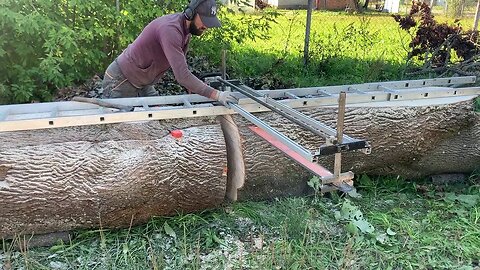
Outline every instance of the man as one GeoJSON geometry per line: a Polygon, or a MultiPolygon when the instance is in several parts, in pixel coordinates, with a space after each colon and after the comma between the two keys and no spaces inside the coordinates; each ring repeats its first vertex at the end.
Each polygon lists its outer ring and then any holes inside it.
{"type": "Polygon", "coordinates": [[[147,25],[133,43],[128,46],[109,66],[106,71],[103,82],[103,98],[137,97],[142,96],[158,96],[157,92],[153,86],[164,74],[171,67],[176,80],[189,91],[218,101],[227,107],[229,103],[238,103],[237,99],[229,92],[219,91],[209,86],[197,78],[189,71],[186,61],[186,54],[191,35],[201,36],[209,28],[222,26],[216,15],[217,10],[215,0],[193,0],[183,13],[170,14],[157,18],[147,25]]]}

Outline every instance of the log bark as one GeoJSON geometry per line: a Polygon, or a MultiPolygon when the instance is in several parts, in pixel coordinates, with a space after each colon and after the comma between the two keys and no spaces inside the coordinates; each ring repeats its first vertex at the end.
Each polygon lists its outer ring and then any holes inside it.
{"type": "MultiPolygon", "coordinates": [[[[468,173],[480,168],[480,115],[473,110],[473,102],[470,100],[458,103],[415,107],[361,107],[347,108],[345,120],[345,133],[355,138],[367,139],[372,146],[372,152],[369,156],[359,152],[350,152],[342,155],[342,171],[352,170],[355,174],[390,175],[398,175],[409,178],[420,178],[428,175],[453,172],[468,173]]],[[[250,124],[238,116],[235,118],[244,139],[246,172],[245,185],[239,192],[239,200],[254,200],[269,199],[281,196],[302,195],[308,190],[307,181],[313,176],[301,166],[288,159],[278,150],[267,144],[260,138],[256,136],[246,127],[250,124]]],[[[320,139],[292,124],[287,123],[270,112],[257,116],[273,126],[284,131],[290,137],[298,141],[303,145],[309,145],[311,150],[322,143],[320,139]]],[[[336,108],[322,108],[317,110],[307,109],[303,112],[334,127],[336,119],[336,108]]],[[[320,160],[320,164],[333,171],[334,156],[328,156],[320,160]]]]}
{"type": "MultiPolygon", "coordinates": [[[[116,124],[0,133],[0,237],[8,237],[17,234],[43,233],[83,228],[118,228],[143,223],[153,216],[196,211],[217,206],[226,198],[244,200],[262,200],[280,196],[301,195],[308,189],[306,183],[312,175],[249,130],[250,123],[237,115],[217,118],[212,117],[116,124]],[[184,135],[179,140],[169,135],[172,129],[181,129],[184,135]]],[[[345,133],[356,138],[366,138],[372,144],[372,154],[354,153],[343,154],[343,171],[351,170],[355,173],[388,174],[416,177],[448,172],[469,172],[480,166],[480,116],[473,112],[473,99],[444,104],[394,107],[348,107],[345,120],[345,133]]],[[[322,140],[270,112],[256,115],[312,150],[320,145],[322,140]]],[[[304,108],[303,112],[330,125],[335,126],[336,108],[304,108]]],[[[332,156],[321,159],[321,164],[332,170],[334,160],[332,156]]]]}
{"type": "Polygon", "coordinates": [[[33,131],[1,133],[0,168],[0,236],[70,230],[77,228],[109,227],[107,228],[126,227],[144,222],[154,215],[170,215],[182,211],[191,212],[213,207],[223,202],[225,194],[226,180],[225,168],[227,164],[225,144],[220,126],[214,121],[197,120],[192,122],[188,121],[133,123],[103,126],[92,126],[33,131]],[[169,130],[182,127],[183,137],[177,140],[169,134],[169,130]]]}

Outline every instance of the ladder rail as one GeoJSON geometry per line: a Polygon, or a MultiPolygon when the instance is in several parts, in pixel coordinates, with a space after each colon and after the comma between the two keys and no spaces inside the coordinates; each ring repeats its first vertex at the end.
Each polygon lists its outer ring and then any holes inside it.
{"type": "MultiPolygon", "coordinates": [[[[0,105],[0,132],[22,130],[104,124],[138,121],[158,120],[232,114],[236,113],[203,96],[194,94],[192,95],[179,95],[152,97],[108,99],[100,100],[121,106],[115,109],[102,107],[97,104],[93,104],[71,101],[24,104],[0,105]],[[119,109],[129,110],[134,107],[134,111],[124,114],[119,109]],[[139,113],[143,106],[144,111],[139,113]],[[81,118],[78,122],[75,117],[81,118]]],[[[367,88],[369,92],[361,93],[352,88],[345,90],[348,94],[348,105],[357,106],[393,106],[420,106],[424,104],[443,104],[443,97],[448,103],[462,101],[480,95],[480,87],[466,87],[458,88],[429,86],[436,84],[449,83],[472,82],[474,77],[459,78],[427,79],[419,82],[411,81],[402,81],[396,83],[403,88],[395,89],[392,84],[384,83],[381,87],[377,84],[371,83],[363,84],[362,91],[367,88]],[[428,87],[412,88],[417,84],[423,84],[428,87]],[[385,91],[387,86],[395,92],[385,91]],[[406,83],[410,86],[405,88],[406,83]]],[[[320,95],[321,90],[314,88],[285,89],[279,90],[252,90],[258,95],[268,96],[276,103],[278,108],[290,108],[294,109],[314,107],[330,107],[338,105],[337,94],[320,95]]],[[[239,105],[248,112],[253,113],[269,111],[269,109],[239,92],[231,92],[239,99],[239,105]]],[[[334,94],[339,89],[349,88],[348,86],[321,87],[334,94]]],[[[336,150],[332,148],[325,148],[320,151],[326,154],[336,150]]],[[[313,126],[307,121],[303,121],[308,125],[313,126]]]]}
{"type": "MultiPolygon", "coordinates": [[[[346,85],[300,88],[269,90],[257,90],[258,94],[267,95],[272,98],[284,98],[287,92],[301,98],[299,99],[292,99],[292,101],[302,101],[303,97],[311,95],[318,98],[323,98],[317,95],[322,95],[327,98],[344,90],[348,93],[354,93],[359,96],[355,98],[363,102],[374,102],[386,100],[382,97],[385,93],[381,86],[385,87],[394,88],[401,93],[410,90],[415,87],[421,88],[446,85],[450,80],[450,84],[456,83],[462,83],[466,84],[475,82],[475,76],[470,76],[466,77],[457,77],[434,79],[416,80],[392,82],[385,82],[369,83],[353,85],[346,85]],[[365,92],[364,97],[357,92],[348,91],[348,87],[359,89],[365,92]],[[368,100],[368,95],[378,95],[377,99],[368,100]],[[404,87],[407,83],[410,87],[404,87]]],[[[0,105],[0,115],[9,109],[8,114],[23,114],[32,113],[51,112],[53,106],[58,106],[59,113],[64,111],[94,109],[99,108],[94,104],[87,104],[64,101],[60,102],[50,102],[30,104],[22,104],[0,105]]],[[[104,99],[104,101],[120,105],[133,107],[144,106],[143,101],[148,101],[148,105],[161,105],[184,104],[183,99],[187,99],[190,103],[200,103],[211,102],[214,100],[195,94],[191,95],[178,95],[151,97],[141,99],[137,98],[104,99]]],[[[480,87],[453,88],[449,87],[451,91],[459,90],[458,95],[474,95],[480,93],[480,87]]],[[[242,98],[242,94],[238,93],[232,93],[238,98],[242,98]]],[[[349,100],[354,100],[351,96],[349,100]]]]}

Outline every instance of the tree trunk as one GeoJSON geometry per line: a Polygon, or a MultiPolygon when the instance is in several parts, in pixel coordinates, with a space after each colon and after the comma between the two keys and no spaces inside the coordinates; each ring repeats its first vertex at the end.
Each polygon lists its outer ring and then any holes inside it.
{"type": "Polygon", "coordinates": [[[359,0],[350,0],[348,1],[347,2],[347,6],[346,10],[349,12],[358,12],[362,11],[360,9],[360,5],[358,1],[359,0]]]}
{"type": "Polygon", "coordinates": [[[225,196],[227,159],[222,131],[216,121],[208,121],[202,120],[188,121],[129,123],[114,125],[76,127],[33,131],[1,133],[0,168],[0,237],[17,233],[39,233],[70,230],[75,228],[114,227],[126,227],[147,221],[153,215],[169,215],[182,211],[191,212],[213,207],[223,202],[225,196]],[[183,138],[177,139],[171,136],[168,131],[177,128],[183,129],[183,138]]]}
{"type": "MultiPolygon", "coordinates": [[[[0,238],[18,234],[43,233],[83,228],[117,228],[143,223],[153,216],[196,211],[217,206],[227,197],[233,200],[267,199],[279,196],[302,195],[307,189],[306,182],[312,175],[250,131],[248,122],[239,115],[215,118],[211,117],[102,125],[0,133],[0,238]],[[181,129],[184,135],[178,140],[169,134],[172,129],[181,129]]],[[[345,133],[355,138],[367,138],[372,146],[372,154],[348,153],[343,155],[343,171],[351,170],[355,173],[392,174],[413,177],[449,172],[471,172],[480,165],[480,117],[473,113],[473,100],[464,98],[459,102],[445,104],[386,107],[348,106],[345,120],[345,133]]],[[[312,150],[320,145],[321,140],[271,112],[256,115],[312,150]]],[[[336,107],[304,108],[303,112],[330,125],[335,125],[336,107]]],[[[321,164],[332,169],[333,156],[321,159],[321,164]]]]}
{"type": "Polygon", "coordinates": [[[311,24],[311,20],[313,5],[313,0],[308,0],[307,14],[306,25],[305,39],[304,46],[304,61],[303,63],[305,67],[308,65],[309,59],[309,46],[310,40],[311,24]]]}

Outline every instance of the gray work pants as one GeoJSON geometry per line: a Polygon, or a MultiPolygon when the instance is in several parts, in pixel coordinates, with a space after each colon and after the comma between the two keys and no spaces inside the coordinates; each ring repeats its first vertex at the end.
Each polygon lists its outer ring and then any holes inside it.
{"type": "Polygon", "coordinates": [[[115,59],[108,67],[105,73],[102,85],[103,87],[103,91],[102,98],[116,98],[137,97],[154,96],[158,96],[158,93],[152,85],[149,85],[139,89],[132,85],[125,77],[121,71],[118,64],[115,59]]]}

